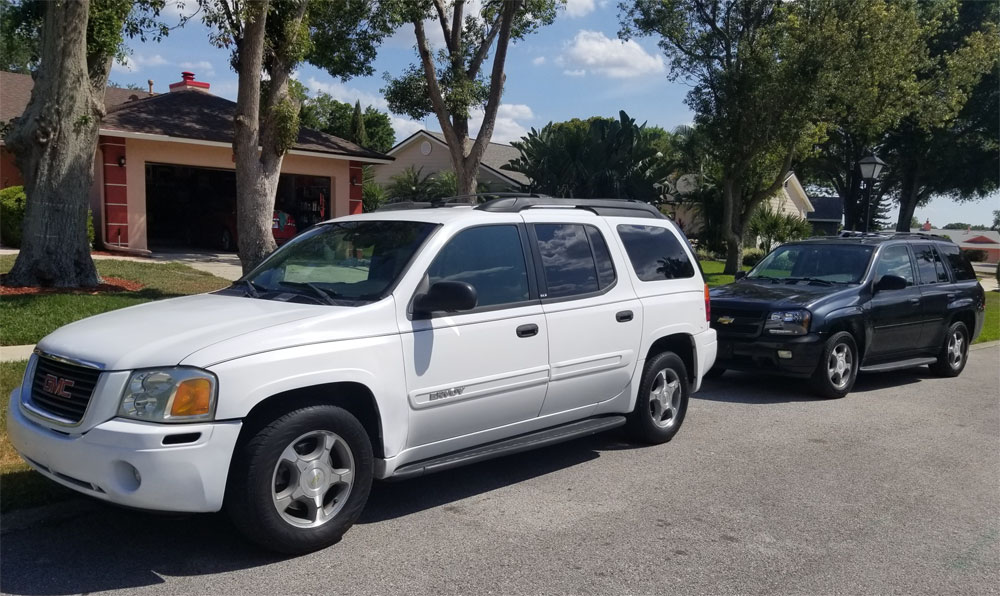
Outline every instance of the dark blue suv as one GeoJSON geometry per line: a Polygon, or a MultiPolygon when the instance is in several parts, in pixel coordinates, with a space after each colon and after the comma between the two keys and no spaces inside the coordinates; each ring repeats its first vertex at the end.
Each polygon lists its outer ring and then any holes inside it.
{"type": "Polygon", "coordinates": [[[985,293],[961,249],[946,238],[924,234],[846,235],[839,237],[821,238],[786,244],[774,250],[746,275],[739,275],[736,282],[711,291],[711,325],[718,333],[719,350],[713,375],[720,375],[727,369],[767,372],[810,378],[817,393],[825,397],[842,397],[851,390],[859,371],[886,371],[926,365],[941,376],[958,376],[966,364],[969,344],[979,335],[984,321],[985,293]]]}

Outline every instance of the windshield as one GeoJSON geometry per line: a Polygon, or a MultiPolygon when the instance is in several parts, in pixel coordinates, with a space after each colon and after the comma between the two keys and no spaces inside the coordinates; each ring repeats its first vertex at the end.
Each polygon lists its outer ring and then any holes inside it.
{"type": "Polygon", "coordinates": [[[810,243],[788,245],[779,247],[762,260],[748,275],[748,279],[766,279],[788,281],[814,281],[836,283],[858,283],[865,274],[873,251],[872,246],[840,244],[816,244],[810,243]]]}
{"type": "Polygon", "coordinates": [[[299,293],[315,302],[335,304],[339,301],[378,300],[391,289],[417,250],[436,226],[430,223],[395,221],[367,221],[319,225],[300,235],[280,249],[236,285],[245,285],[248,295],[267,298],[267,292],[299,293]]]}

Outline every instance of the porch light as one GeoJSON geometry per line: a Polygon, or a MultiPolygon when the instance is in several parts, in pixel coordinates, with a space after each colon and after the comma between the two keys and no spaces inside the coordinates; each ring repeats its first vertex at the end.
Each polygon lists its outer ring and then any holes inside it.
{"type": "Polygon", "coordinates": [[[119,156],[117,160],[119,167],[124,167],[126,164],[126,157],[124,156],[119,156]]]}

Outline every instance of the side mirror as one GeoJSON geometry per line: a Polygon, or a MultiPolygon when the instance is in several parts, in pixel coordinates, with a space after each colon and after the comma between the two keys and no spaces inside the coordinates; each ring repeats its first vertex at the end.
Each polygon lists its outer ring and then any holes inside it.
{"type": "Polygon", "coordinates": [[[747,272],[742,270],[736,272],[734,277],[736,281],[740,280],[746,277],[747,276],[747,272]]]}
{"type": "Polygon", "coordinates": [[[892,275],[883,275],[875,285],[875,291],[900,290],[906,289],[907,283],[903,277],[892,275]]]}
{"type": "Polygon", "coordinates": [[[474,309],[478,302],[477,292],[471,284],[465,282],[449,281],[441,281],[432,284],[427,293],[418,295],[414,298],[413,309],[415,313],[429,314],[435,312],[454,312],[474,309]]]}

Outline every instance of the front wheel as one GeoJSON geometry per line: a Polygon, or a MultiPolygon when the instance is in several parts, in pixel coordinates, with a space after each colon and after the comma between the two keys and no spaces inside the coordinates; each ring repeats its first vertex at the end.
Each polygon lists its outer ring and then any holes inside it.
{"type": "Polygon", "coordinates": [[[856,380],[859,365],[856,344],[852,335],[847,332],[838,332],[829,338],[825,343],[821,358],[813,375],[812,382],[814,390],[819,396],[827,398],[842,398],[850,392],[856,380]]]}
{"type": "Polygon", "coordinates": [[[368,498],[372,482],[374,463],[371,445],[365,429],[353,415],[341,408],[328,405],[318,405],[295,410],[275,420],[257,432],[234,455],[226,501],[226,509],[239,530],[251,540],[268,549],[290,554],[300,554],[324,548],[337,542],[359,517],[368,498]]]}
{"type": "Polygon", "coordinates": [[[682,360],[674,353],[664,351],[648,360],[644,369],[635,406],[628,418],[628,433],[631,438],[643,443],[658,444],[670,441],[678,431],[684,419],[688,403],[689,387],[686,368],[682,360]]]}
{"type": "Polygon", "coordinates": [[[961,322],[954,322],[950,326],[940,351],[937,362],[930,365],[930,370],[937,375],[945,377],[954,377],[960,375],[967,363],[969,343],[969,332],[965,324],[961,322]]]}

